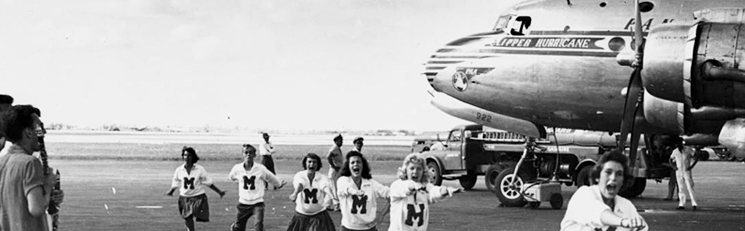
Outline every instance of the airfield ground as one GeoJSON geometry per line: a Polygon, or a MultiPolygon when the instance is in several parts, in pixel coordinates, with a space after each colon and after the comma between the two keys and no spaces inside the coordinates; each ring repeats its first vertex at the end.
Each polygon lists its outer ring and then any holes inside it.
{"type": "MultiPolygon", "coordinates": [[[[176,205],[176,197],[168,197],[163,194],[168,189],[173,171],[181,161],[109,159],[98,160],[69,158],[59,159],[51,158],[50,164],[58,168],[62,174],[62,185],[66,195],[61,212],[61,230],[184,230],[183,221],[179,218],[176,205]]],[[[710,161],[700,163],[694,170],[695,185],[700,209],[696,211],[687,210],[683,211],[674,210],[677,202],[663,201],[666,191],[667,182],[660,183],[650,180],[642,197],[632,200],[650,225],[651,230],[745,230],[745,163],[710,161]]],[[[569,199],[576,188],[563,186],[564,208],[554,211],[546,202],[537,209],[500,207],[495,195],[487,191],[480,176],[476,188],[434,205],[431,211],[430,230],[558,230],[569,199]]],[[[209,189],[211,221],[207,223],[197,223],[197,230],[227,230],[234,219],[237,200],[236,185],[226,179],[228,171],[237,160],[216,160],[199,161],[210,173],[219,188],[229,191],[223,199],[209,189]]],[[[294,204],[287,197],[290,192],[290,186],[276,191],[271,190],[266,193],[265,230],[285,230],[290,219],[294,213],[294,204]]],[[[395,179],[395,171],[401,161],[377,160],[372,163],[373,177],[387,186],[395,179]]],[[[292,175],[302,168],[299,160],[288,158],[276,161],[279,176],[286,181],[291,181],[292,175]]],[[[334,222],[339,226],[340,212],[330,212],[334,222]]],[[[445,181],[446,185],[457,186],[457,181],[445,181]]],[[[387,220],[378,229],[387,231],[387,220]]],[[[405,155],[406,148],[401,148],[401,155],[405,155]]],[[[321,170],[327,172],[327,166],[321,170]]]]}

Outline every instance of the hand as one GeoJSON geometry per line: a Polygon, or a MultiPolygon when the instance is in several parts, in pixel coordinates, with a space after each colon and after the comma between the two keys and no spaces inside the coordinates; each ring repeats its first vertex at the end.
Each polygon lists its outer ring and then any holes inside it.
{"type": "Polygon", "coordinates": [[[292,202],[296,202],[295,201],[297,197],[297,195],[293,193],[294,194],[290,194],[289,197],[289,198],[292,202]]]}
{"type": "Polygon", "coordinates": [[[59,190],[53,190],[51,194],[51,199],[54,203],[58,205],[62,203],[64,199],[64,192],[65,191],[57,189],[59,190]]]}
{"type": "Polygon", "coordinates": [[[48,174],[50,175],[47,175],[45,180],[44,182],[44,186],[45,190],[47,190],[51,192],[54,186],[55,184],[56,186],[57,180],[56,175],[52,174],[48,174]]]}
{"type": "Polygon", "coordinates": [[[627,228],[641,228],[639,229],[646,227],[647,224],[643,218],[639,216],[635,216],[637,217],[625,218],[624,217],[621,221],[621,226],[627,228]]]}
{"type": "Polygon", "coordinates": [[[219,191],[218,193],[220,197],[221,198],[225,197],[223,196],[227,193],[226,189],[225,191],[219,191]]]}
{"type": "Polygon", "coordinates": [[[175,190],[170,190],[168,191],[163,195],[169,196],[172,196],[174,191],[175,190]]]}
{"type": "Polygon", "coordinates": [[[452,197],[453,195],[453,194],[457,193],[462,192],[462,188],[446,187],[445,190],[446,188],[446,193],[448,197],[452,197]]]}
{"type": "Polygon", "coordinates": [[[280,189],[287,184],[287,182],[283,180],[280,180],[281,183],[280,186],[277,187],[277,189],[280,189]]]}

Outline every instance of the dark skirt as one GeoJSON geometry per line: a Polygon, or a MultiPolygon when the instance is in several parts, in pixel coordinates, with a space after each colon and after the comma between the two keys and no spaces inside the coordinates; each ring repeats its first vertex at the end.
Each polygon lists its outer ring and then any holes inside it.
{"type": "Polygon", "coordinates": [[[336,231],[333,221],[326,210],[323,211],[314,215],[307,215],[301,214],[297,212],[296,213],[291,220],[287,230],[290,231],[336,231]]]}
{"type": "Polygon", "coordinates": [[[209,207],[207,197],[204,193],[199,195],[190,197],[179,196],[178,205],[181,216],[185,219],[193,215],[196,219],[196,221],[203,222],[209,222],[209,207]]]}

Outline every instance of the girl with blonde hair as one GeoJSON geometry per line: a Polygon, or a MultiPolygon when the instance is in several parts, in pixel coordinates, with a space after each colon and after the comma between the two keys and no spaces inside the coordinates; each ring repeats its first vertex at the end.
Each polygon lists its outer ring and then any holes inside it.
{"type": "Polygon", "coordinates": [[[420,153],[412,153],[405,157],[403,164],[398,170],[398,177],[400,178],[392,183],[390,189],[390,222],[389,231],[426,230],[428,225],[430,204],[434,203],[446,197],[450,197],[455,193],[462,190],[457,188],[442,186],[436,186],[429,182],[430,176],[426,170],[426,161],[420,153]]]}

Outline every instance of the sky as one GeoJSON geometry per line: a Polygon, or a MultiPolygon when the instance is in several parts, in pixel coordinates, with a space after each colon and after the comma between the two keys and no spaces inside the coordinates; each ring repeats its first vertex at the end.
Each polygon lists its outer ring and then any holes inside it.
{"type": "Polygon", "coordinates": [[[281,130],[374,130],[378,129],[443,130],[466,122],[448,115],[432,106],[425,77],[420,74],[427,57],[445,43],[466,35],[490,30],[501,12],[517,1],[471,0],[175,0],[170,1],[152,0],[0,0],[0,94],[12,95],[18,104],[31,104],[42,109],[44,123],[59,123],[82,126],[108,125],[112,124],[142,126],[210,126],[281,130]]]}

